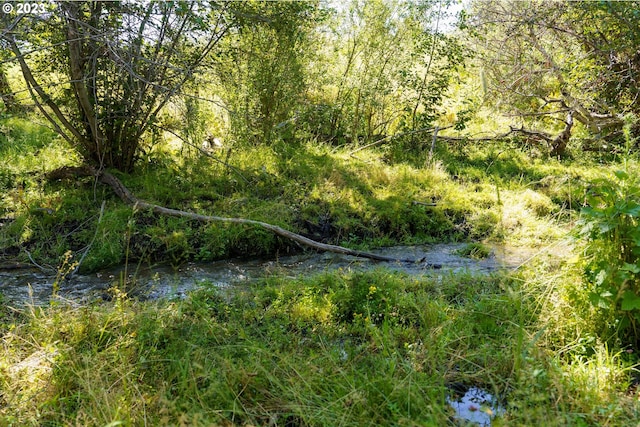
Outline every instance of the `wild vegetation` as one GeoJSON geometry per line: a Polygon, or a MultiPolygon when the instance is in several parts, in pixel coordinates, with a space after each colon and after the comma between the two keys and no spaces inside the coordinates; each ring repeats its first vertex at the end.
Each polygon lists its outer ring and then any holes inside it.
{"type": "Polygon", "coordinates": [[[477,386],[497,396],[502,410],[482,405],[474,409],[495,415],[491,425],[636,425],[640,410],[637,371],[640,336],[640,186],[637,170],[639,53],[638,2],[470,2],[454,20],[450,1],[355,0],[344,4],[317,2],[54,2],[37,14],[0,14],[0,268],[33,268],[53,278],[52,295],[61,281],[116,265],[168,264],[173,266],[238,257],[274,257],[306,249],[260,226],[166,215],[122,197],[124,188],[138,199],[179,212],[264,222],[323,243],[362,250],[391,245],[468,242],[459,254],[477,260],[492,256],[488,243],[532,248],[538,254],[515,270],[485,276],[442,271],[416,278],[380,267],[365,273],[345,270],[294,279],[274,273],[230,293],[210,283],[180,299],[141,301],[128,295],[132,283],[125,277],[112,281],[109,300],[79,306],[54,299],[45,307],[0,299],[0,425],[453,425],[461,422],[447,402],[460,389],[477,386]]]}

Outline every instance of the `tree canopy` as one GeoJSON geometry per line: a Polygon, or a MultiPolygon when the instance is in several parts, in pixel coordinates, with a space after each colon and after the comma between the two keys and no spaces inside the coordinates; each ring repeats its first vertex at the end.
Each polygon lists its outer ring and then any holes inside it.
{"type": "Polygon", "coordinates": [[[159,127],[183,135],[192,142],[217,133],[237,143],[254,145],[309,136],[333,143],[367,143],[398,134],[412,135],[408,143],[414,145],[416,132],[433,129],[437,123],[462,129],[480,103],[467,98],[455,112],[443,107],[452,94],[452,83],[464,78],[463,67],[477,65],[484,92],[481,104],[513,118],[515,129],[553,155],[563,155],[580,124],[590,139],[584,148],[601,147],[621,139],[625,115],[637,116],[639,108],[638,74],[640,70],[638,2],[477,1],[464,10],[459,29],[452,32],[447,15],[451,1],[354,0],[340,5],[315,1],[295,2],[174,1],[170,2],[56,2],[49,5],[45,16],[4,14],[0,40],[5,49],[0,66],[0,85],[5,109],[20,110],[7,78],[7,68],[18,66],[33,103],[50,124],[93,165],[132,171],[150,131],[159,127]],[[170,119],[169,104],[184,104],[183,120],[170,119]],[[211,102],[221,108],[203,117],[203,103],[211,102]]]}
{"type": "Polygon", "coordinates": [[[546,139],[552,144],[551,153],[563,154],[574,118],[587,128],[591,136],[602,141],[621,136],[624,114],[637,114],[639,106],[637,83],[640,55],[637,49],[640,38],[636,19],[638,12],[639,2],[614,2],[478,1],[472,5],[467,23],[470,35],[477,49],[484,74],[487,100],[498,109],[520,119],[530,125],[541,124],[548,129],[558,128],[556,123],[563,123],[567,138],[546,139]]]}
{"type": "Polygon", "coordinates": [[[301,131],[334,141],[368,141],[399,130],[428,126],[439,116],[438,110],[455,67],[463,61],[463,51],[455,38],[442,32],[439,26],[448,2],[366,2],[354,1],[336,10],[316,2],[149,2],[57,2],[49,7],[46,17],[34,15],[3,16],[2,42],[11,54],[4,62],[18,64],[34,104],[63,138],[76,147],[90,164],[132,171],[145,134],[154,127],[168,103],[180,95],[194,109],[194,100],[217,98],[227,114],[228,134],[243,142],[264,143],[301,131]]]}
{"type": "Polygon", "coordinates": [[[112,167],[126,171],[133,169],[142,137],[153,123],[164,105],[192,78],[205,58],[209,55],[229,28],[228,4],[211,2],[57,2],[45,18],[34,15],[20,15],[8,21],[1,37],[13,54],[12,60],[18,63],[33,102],[61,136],[77,148],[88,161],[101,167],[112,167]]]}

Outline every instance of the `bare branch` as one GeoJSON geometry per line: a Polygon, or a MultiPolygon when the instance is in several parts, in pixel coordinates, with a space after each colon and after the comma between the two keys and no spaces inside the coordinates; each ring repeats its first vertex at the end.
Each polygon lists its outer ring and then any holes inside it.
{"type": "MultiPolygon", "coordinates": [[[[419,129],[405,132],[403,132],[388,136],[358,148],[350,152],[350,156],[358,152],[373,146],[379,145],[404,136],[413,135],[421,133],[426,133],[433,132],[436,128],[430,127],[427,127],[419,129]]],[[[437,128],[438,130],[443,130],[448,129],[454,126],[447,126],[445,127],[437,128]]]]}

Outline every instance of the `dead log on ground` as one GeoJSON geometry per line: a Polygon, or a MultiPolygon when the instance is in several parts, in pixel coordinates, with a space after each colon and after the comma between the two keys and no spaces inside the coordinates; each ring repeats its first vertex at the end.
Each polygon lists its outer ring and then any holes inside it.
{"type": "MultiPolygon", "coordinates": [[[[336,253],[380,261],[414,263],[423,262],[423,260],[396,258],[351,249],[340,246],[321,243],[271,224],[259,221],[241,218],[232,218],[198,214],[169,208],[150,203],[135,197],[124,185],[120,180],[113,175],[103,170],[97,170],[89,165],[77,167],[67,167],[63,173],[53,173],[49,176],[59,177],[61,175],[67,176],[72,173],[78,176],[94,176],[103,183],[111,187],[122,200],[135,208],[150,210],[158,214],[186,218],[204,222],[223,222],[258,226],[297,243],[321,251],[336,253]]],[[[440,264],[429,264],[425,267],[437,269],[442,268],[440,264]]]]}

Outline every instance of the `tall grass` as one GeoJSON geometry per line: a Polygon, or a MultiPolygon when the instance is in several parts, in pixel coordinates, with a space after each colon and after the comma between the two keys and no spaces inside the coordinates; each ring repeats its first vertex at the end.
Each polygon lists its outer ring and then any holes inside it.
{"type": "MultiPolygon", "coordinates": [[[[273,276],[228,298],[212,286],[190,294],[185,300],[142,302],[127,299],[124,282],[112,302],[81,307],[53,306],[16,310],[0,305],[0,425],[446,425],[454,414],[445,399],[454,385],[479,386],[499,396],[506,412],[494,420],[494,425],[634,425],[638,416],[638,391],[628,387],[636,377],[637,350],[609,337],[618,324],[589,299],[590,283],[581,261],[539,256],[515,273],[484,277],[449,273],[420,279],[379,270],[367,273],[339,272],[302,279],[273,276]]],[[[357,246],[454,240],[496,240],[509,244],[544,248],[570,233],[580,208],[589,202],[593,209],[608,209],[590,185],[597,178],[606,176],[611,165],[596,166],[587,162],[536,159],[511,144],[436,146],[433,165],[425,169],[423,154],[394,151],[394,146],[359,151],[302,143],[233,151],[229,158],[234,172],[213,161],[189,156],[179,157],[175,147],[159,145],[149,152],[137,173],[120,177],[139,197],[180,209],[263,220],[334,243],[357,246]]],[[[9,119],[0,128],[0,184],[2,188],[0,239],[1,254],[46,266],[74,265],[91,245],[83,264],[87,272],[116,263],[205,261],[239,254],[256,256],[296,249],[262,230],[231,225],[201,224],[132,210],[91,179],[61,182],[45,180],[45,173],[58,166],[78,161],[61,142],[19,119],[9,119]]],[[[618,263],[619,271],[636,274],[632,267],[618,263]]],[[[592,241],[611,250],[611,239],[592,241]]]]}
{"type": "Polygon", "coordinates": [[[6,425],[344,425],[446,425],[454,414],[445,399],[455,384],[481,387],[500,397],[506,412],[494,419],[494,425],[630,425],[637,417],[637,398],[625,392],[630,377],[628,353],[612,351],[598,341],[581,348],[560,343],[554,334],[562,330],[567,339],[577,340],[582,334],[550,316],[555,299],[563,296],[565,284],[542,283],[526,270],[516,277],[448,275],[417,279],[382,270],[365,273],[336,272],[303,279],[293,279],[275,276],[249,288],[238,288],[231,298],[220,295],[214,286],[197,291],[184,300],[147,302],[130,301],[122,293],[111,303],[78,308],[62,307],[33,308],[2,321],[3,352],[0,361],[1,422],[6,425]]]}

